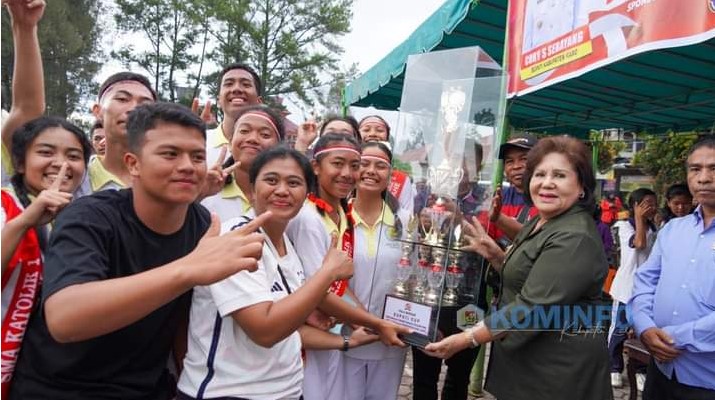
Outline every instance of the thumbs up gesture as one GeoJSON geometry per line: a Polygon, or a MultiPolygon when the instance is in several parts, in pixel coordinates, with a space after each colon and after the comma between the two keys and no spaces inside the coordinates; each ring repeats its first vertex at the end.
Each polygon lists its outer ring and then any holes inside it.
{"type": "Polygon", "coordinates": [[[224,279],[243,270],[254,271],[258,268],[258,261],[261,257],[264,240],[264,235],[256,231],[271,217],[271,212],[265,212],[240,228],[220,236],[220,220],[216,214],[212,214],[211,225],[194,250],[182,259],[181,265],[188,276],[188,281],[192,286],[201,285],[208,285],[224,279]]]}
{"type": "Polygon", "coordinates": [[[328,252],[324,258],[322,268],[330,272],[334,281],[338,280],[349,279],[352,277],[354,270],[353,261],[346,252],[337,248],[337,235],[333,234],[331,239],[331,243],[328,252]]]}

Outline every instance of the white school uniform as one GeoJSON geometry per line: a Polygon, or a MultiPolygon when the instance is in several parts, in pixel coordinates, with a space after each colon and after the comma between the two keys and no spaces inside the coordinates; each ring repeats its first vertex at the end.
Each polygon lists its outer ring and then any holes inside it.
{"type": "MultiPolygon", "coordinates": [[[[387,204],[383,204],[383,213],[381,218],[373,227],[366,223],[356,210],[352,210],[355,223],[354,275],[350,282],[350,287],[363,305],[374,315],[382,317],[385,297],[390,291],[396,277],[396,268],[401,256],[401,243],[397,240],[395,228],[396,217],[387,204]]],[[[352,400],[377,399],[391,399],[396,398],[402,375],[407,349],[387,346],[378,341],[371,344],[352,349],[345,353],[345,366],[346,385],[348,394],[346,398],[352,400]]],[[[397,216],[404,225],[409,219],[409,212],[399,211],[397,216]]]]}
{"type": "MultiPolygon", "coordinates": [[[[294,248],[285,236],[287,255],[279,258],[268,241],[264,245],[261,259],[255,272],[243,271],[213,285],[194,287],[189,328],[188,349],[178,387],[181,392],[194,398],[239,397],[258,400],[279,399],[299,399],[302,393],[303,369],[300,334],[296,331],[269,349],[254,343],[232,316],[233,312],[263,302],[276,302],[289,295],[278,270],[279,265],[292,293],[302,285],[305,279],[300,261],[294,248]]],[[[235,218],[222,223],[222,232],[228,231],[244,222],[245,218],[235,218]]]]}
{"type": "MultiPolygon", "coordinates": [[[[340,216],[340,226],[336,225],[327,215],[321,216],[314,204],[306,200],[300,212],[288,225],[286,232],[296,249],[299,249],[298,255],[302,263],[307,278],[309,278],[321,267],[323,260],[329,249],[332,233],[337,234],[340,239],[347,228],[347,219],[342,209],[339,210],[340,216]]],[[[303,393],[305,400],[346,399],[344,376],[344,371],[342,367],[343,355],[340,350],[307,350],[304,374],[303,393]]],[[[342,242],[338,239],[338,248],[342,248],[342,242]]]]}
{"type": "MultiPolygon", "coordinates": [[[[620,303],[627,304],[632,296],[634,282],[634,278],[637,268],[645,262],[650,254],[656,238],[656,232],[648,226],[646,234],[646,247],[639,250],[631,247],[631,240],[635,234],[635,228],[628,220],[615,222],[614,226],[617,228],[620,247],[620,263],[610,289],[610,294],[613,299],[612,313],[611,314],[612,320],[616,322],[620,303]]],[[[609,343],[615,330],[617,323],[612,323],[609,328],[608,337],[609,343]]]]}
{"type": "Polygon", "coordinates": [[[638,250],[630,246],[631,239],[635,234],[635,229],[629,221],[619,221],[614,225],[618,230],[618,234],[620,246],[620,265],[617,271],[611,286],[610,293],[613,299],[623,303],[628,303],[631,297],[634,283],[634,276],[637,268],[646,261],[650,253],[656,238],[656,232],[648,227],[646,227],[646,248],[638,250]]]}

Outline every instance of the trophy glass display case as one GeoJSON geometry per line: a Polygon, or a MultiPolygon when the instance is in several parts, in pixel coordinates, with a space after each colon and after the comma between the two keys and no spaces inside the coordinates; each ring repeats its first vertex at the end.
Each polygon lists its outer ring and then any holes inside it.
{"type": "Polygon", "coordinates": [[[393,166],[408,174],[415,189],[415,212],[403,225],[403,232],[400,240],[401,256],[397,264],[382,309],[382,318],[411,328],[413,333],[404,338],[407,343],[421,347],[454,329],[467,329],[483,318],[486,262],[476,254],[460,250],[465,244],[464,221],[478,221],[488,230],[488,214],[492,196],[491,177],[495,168],[498,124],[502,120],[498,114],[502,92],[502,68],[478,46],[413,55],[408,58],[397,127],[394,131],[393,166]]]}

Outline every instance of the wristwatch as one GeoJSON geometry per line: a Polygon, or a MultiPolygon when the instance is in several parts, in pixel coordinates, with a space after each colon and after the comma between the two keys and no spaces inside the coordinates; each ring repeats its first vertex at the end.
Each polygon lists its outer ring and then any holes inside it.
{"type": "Polygon", "coordinates": [[[343,345],[341,351],[346,352],[349,350],[349,339],[350,339],[349,335],[343,335],[343,345]]]}
{"type": "Polygon", "coordinates": [[[479,343],[475,340],[474,335],[474,328],[470,328],[466,330],[465,329],[464,334],[469,338],[470,344],[470,348],[475,348],[479,346],[479,343]]]}

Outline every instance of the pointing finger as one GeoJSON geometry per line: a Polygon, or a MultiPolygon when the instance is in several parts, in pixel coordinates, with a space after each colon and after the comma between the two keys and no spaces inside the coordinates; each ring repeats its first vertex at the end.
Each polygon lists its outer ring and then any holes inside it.
{"type": "Polygon", "coordinates": [[[240,228],[234,232],[244,235],[249,233],[258,231],[260,227],[272,217],[272,213],[270,211],[266,211],[251,221],[247,223],[240,228]]]}

